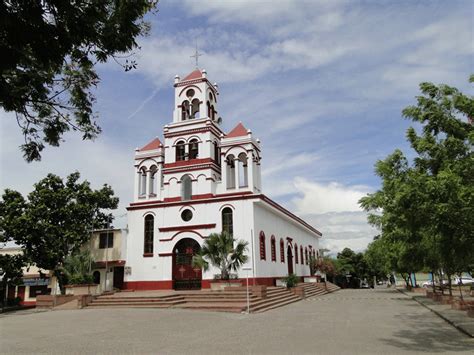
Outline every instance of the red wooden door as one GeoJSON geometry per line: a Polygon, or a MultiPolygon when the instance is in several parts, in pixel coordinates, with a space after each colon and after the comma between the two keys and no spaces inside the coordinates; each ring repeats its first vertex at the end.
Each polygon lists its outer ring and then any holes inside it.
{"type": "Polygon", "coordinates": [[[173,277],[174,289],[201,289],[202,269],[192,266],[192,260],[194,255],[200,250],[200,246],[194,239],[187,238],[178,242],[174,248],[173,257],[173,277]]]}
{"type": "Polygon", "coordinates": [[[289,246],[288,245],[287,251],[287,255],[288,271],[288,275],[293,274],[293,261],[292,248],[289,246]]]}

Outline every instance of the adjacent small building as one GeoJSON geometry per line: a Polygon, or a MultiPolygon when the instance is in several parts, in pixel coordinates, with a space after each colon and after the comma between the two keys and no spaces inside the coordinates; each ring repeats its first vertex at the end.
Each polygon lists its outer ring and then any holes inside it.
{"type": "MultiPolygon", "coordinates": [[[[51,287],[51,279],[49,275],[49,271],[40,269],[34,265],[23,267],[23,276],[21,282],[17,285],[7,285],[6,290],[3,290],[4,294],[2,297],[6,294],[6,299],[13,300],[17,297],[21,299],[20,304],[25,306],[34,305],[36,304],[36,295],[42,295],[49,294],[51,287]]],[[[4,255],[17,255],[23,253],[20,247],[15,246],[13,247],[8,247],[0,249],[0,253],[4,255]]]]}

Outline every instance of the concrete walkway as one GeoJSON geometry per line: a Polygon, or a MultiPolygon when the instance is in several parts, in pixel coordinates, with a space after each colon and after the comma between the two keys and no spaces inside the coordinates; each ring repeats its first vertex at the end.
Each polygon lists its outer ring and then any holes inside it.
{"type": "Polygon", "coordinates": [[[21,313],[0,315],[0,352],[11,354],[25,353],[29,354],[58,353],[78,354],[101,353],[121,354],[125,353],[196,354],[433,354],[472,354],[474,340],[463,334],[430,311],[409,297],[394,290],[343,290],[323,296],[310,298],[281,308],[258,314],[239,314],[171,309],[94,309],[21,313]]]}
{"type": "Polygon", "coordinates": [[[471,337],[474,338],[474,318],[468,317],[466,311],[456,310],[452,309],[450,305],[444,305],[434,301],[431,299],[424,296],[404,292],[407,296],[411,297],[416,301],[427,308],[462,332],[471,337]]]}

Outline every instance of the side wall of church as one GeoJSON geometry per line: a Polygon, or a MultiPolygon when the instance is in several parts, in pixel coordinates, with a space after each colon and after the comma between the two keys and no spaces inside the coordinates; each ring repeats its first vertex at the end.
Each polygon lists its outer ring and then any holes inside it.
{"type": "Polygon", "coordinates": [[[308,250],[308,258],[309,260],[310,250],[319,250],[319,241],[315,234],[310,232],[302,226],[293,221],[263,202],[255,203],[254,209],[255,231],[255,260],[258,277],[269,278],[276,278],[283,277],[288,275],[288,253],[287,249],[289,245],[291,247],[293,259],[293,273],[299,276],[310,276],[310,271],[309,266],[306,262],[305,250],[308,250]],[[282,261],[280,240],[283,240],[284,248],[284,261],[282,261]],[[264,236],[264,252],[261,250],[260,235],[264,236]],[[274,258],[272,258],[272,236],[275,240],[275,245],[274,258]],[[295,252],[295,245],[297,245],[298,251],[298,263],[296,263],[295,252]],[[303,250],[304,264],[302,261],[301,251],[300,246],[303,250]],[[288,238],[292,239],[290,242],[288,238]]]}

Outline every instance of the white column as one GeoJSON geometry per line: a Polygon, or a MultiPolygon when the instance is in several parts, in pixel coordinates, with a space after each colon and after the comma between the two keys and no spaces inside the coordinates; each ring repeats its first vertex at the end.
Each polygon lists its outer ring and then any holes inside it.
{"type": "Polygon", "coordinates": [[[136,172],[135,174],[134,185],[134,199],[137,200],[139,196],[140,192],[139,190],[140,182],[141,177],[140,172],[136,172]]]}
{"type": "Polygon", "coordinates": [[[144,194],[147,198],[148,196],[148,194],[150,190],[149,188],[150,178],[151,173],[149,169],[146,172],[146,176],[145,185],[144,194]]]}
{"type": "Polygon", "coordinates": [[[221,182],[223,185],[221,186],[224,186],[224,190],[227,190],[228,186],[227,181],[227,163],[226,159],[222,159],[222,155],[221,158],[221,182]]]}
{"type": "Polygon", "coordinates": [[[252,154],[250,154],[247,160],[247,180],[249,189],[252,191],[254,190],[254,171],[253,167],[254,161],[253,163],[253,158],[252,154]]]}
{"type": "Polygon", "coordinates": [[[234,159],[235,173],[235,188],[238,190],[240,187],[239,174],[240,168],[239,159],[237,158],[234,159]]]}

